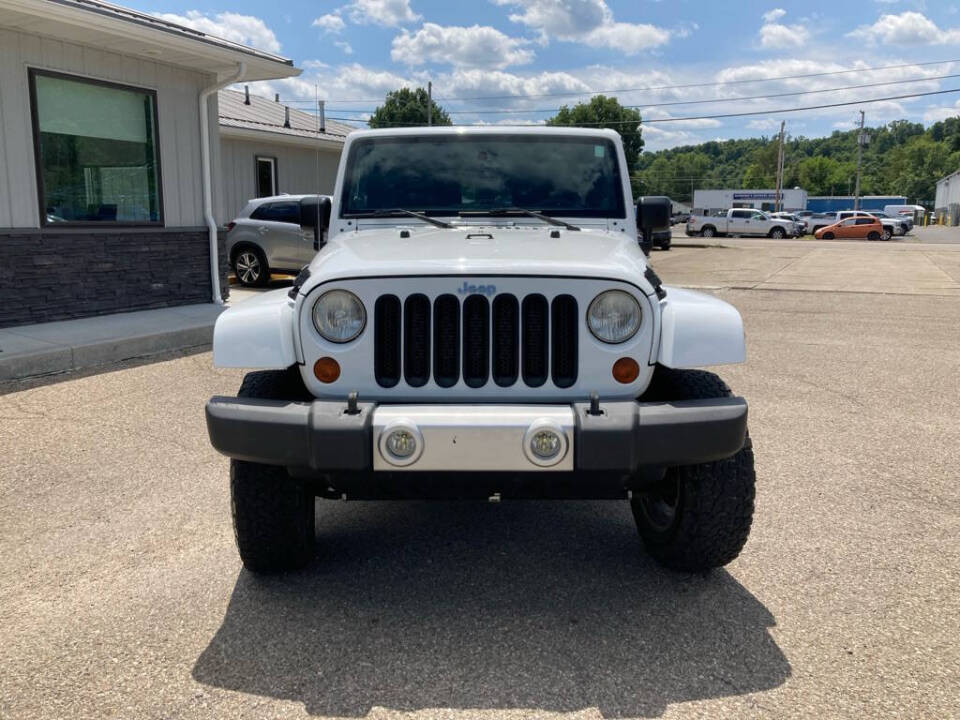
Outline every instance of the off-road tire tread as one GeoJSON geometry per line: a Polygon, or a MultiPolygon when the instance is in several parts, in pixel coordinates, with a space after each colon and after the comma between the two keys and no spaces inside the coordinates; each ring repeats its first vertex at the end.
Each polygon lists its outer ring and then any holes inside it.
{"type": "MultiPolygon", "coordinates": [[[[288,476],[286,468],[231,459],[231,505],[235,538],[242,562],[249,571],[260,573],[270,573],[297,569],[308,563],[314,554],[315,540],[315,493],[305,482],[288,476]]],[[[245,375],[237,397],[279,400],[305,400],[311,398],[295,365],[285,370],[256,371],[245,375]]]]}
{"type": "Polygon", "coordinates": [[[314,399],[303,382],[298,366],[294,365],[284,370],[267,370],[251,372],[245,375],[236,397],[278,400],[305,401],[314,399]]]}
{"type": "MultiPolygon", "coordinates": [[[[680,515],[677,523],[666,537],[647,530],[638,499],[633,500],[632,505],[639,532],[649,553],[661,564],[669,568],[689,572],[702,572],[725,565],[737,557],[748,539],[753,517],[756,481],[752,443],[748,434],[742,449],[731,457],[712,462],[675,468],[668,471],[677,474],[681,485],[680,515]]],[[[732,394],[726,383],[715,374],[700,370],[674,370],[658,366],[650,386],[642,400],[685,400],[727,397],[732,394]]]]}

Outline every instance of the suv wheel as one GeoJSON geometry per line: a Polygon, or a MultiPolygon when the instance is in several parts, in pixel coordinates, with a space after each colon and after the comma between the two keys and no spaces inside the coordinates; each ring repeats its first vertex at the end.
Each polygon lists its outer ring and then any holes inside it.
{"type": "Polygon", "coordinates": [[[702,237],[711,238],[715,236],[715,229],[711,226],[707,225],[702,229],[701,233],[702,237]]]}
{"type": "MultiPolygon", "coordinates": [[[[231,459],[230,481],[232,514],[236,542],[243,565],[252,572],[266,573],[297,569],[308,563],[314,554],[315,536],[315,493],[304,481],[290,477],[285,468],[231,459]]],[[[302,400],[310,398],[297,369],[293,367],[283,371],[261,371],[246,374],[237,397],[279,400],[302,400]]]]}
{"type": "Polygon", "coordinates": [[[774,239],[784,239],[785,233],[783,229],[779,227],[774,227],[770,233],[770,237],[774,239]]]}
{"type": "MultiPolygon", "coordinates": [[[[667,469],[662,481],[634,492],[631,505],[639,533],[649,553],[661,564],[672,569],[693,572],[703,572],[729,563],[738,555],[747,540],[752,522],[755,491],[755,473],[751,439],[747,436],[744,446],[734,456],[713,462],[667,469]]],[[[698,370],[673,370],[658,366],[644,400],[683,400],[725,397],[732,395],[727,385],[715,374],[698,370]]]]}
{"type": "Polygon", "coordinates": [[[882,233],[879,238],[885,241],[889,241],[892,237],[892,233],[889,227],[883,227],[882,233]]]}
{"type": "Polygon", "coordinates": [[[237,251],[234,257],[233,266],[234,273],[241,285],[252,287],[261,287],[266,285],[270,277],[269,269],[264,254],[257,248],[245,247],[237,251]]]}

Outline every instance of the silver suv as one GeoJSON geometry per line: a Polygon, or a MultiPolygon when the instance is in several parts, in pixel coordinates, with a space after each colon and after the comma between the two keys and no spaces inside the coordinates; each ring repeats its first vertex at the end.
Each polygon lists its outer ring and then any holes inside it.
{"type": "Polygon", "coordinates": [[[329,219],[330,197],[321,195],[281,195],[250,200],[236,219],[227,225],[226,248],[232,269],[240,283],[245,286],[263,286],[269,283],[270,273],[295,274],[313,259],[323,240],[318,229],[326,224],[318,222],[317,218],[329,219]]]}

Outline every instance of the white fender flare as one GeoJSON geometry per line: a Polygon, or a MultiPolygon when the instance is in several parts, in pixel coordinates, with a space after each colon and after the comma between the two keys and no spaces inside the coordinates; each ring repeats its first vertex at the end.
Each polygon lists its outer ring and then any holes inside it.
{"type": "Polygon", "coordinates": [[[745,342],[742,319],[738,311],[731,305],[710,295],[681,288],[663,286],[667,294],[661,302],[661,338],[658,357],[658,363],[671,368],[693,368],[714,365],[740,363],[745,361],[745,342]]]}
{"type": "Polygon", "coordinates": [[[216,367],[233,367],[257,369],[285,369],[297,362],[294,340],[295,316],[295,301],[289,298],[287,288],[265,293],[228,309],[219,316],[215,325],[213,339],[213,362],[216,367]]]}

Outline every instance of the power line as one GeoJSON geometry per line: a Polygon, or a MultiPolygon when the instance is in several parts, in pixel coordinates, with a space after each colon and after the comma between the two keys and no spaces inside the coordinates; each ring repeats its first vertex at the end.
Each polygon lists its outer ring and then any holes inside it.
{"type": "MultiPolygon", "coordinates": [[[[710,115],[647,119],[642,121],[610,121],[602,122],[557,124],[553,126],[568,126],[577,127],[623,125],[646,125],[658,123],[679,122],[697,120],[716,119],[799,112],[804,111],[875,103],[887,101],[948,94],[960,92],[960,88],[907,94],[877,98],[825,104],[810,106],[751,111],[710,115]]],[[[329,118],[336,120],[351,122],[367,122],[358,118],[329,118]]],[[[383,123],[392,126],[416,126],[420,123],[383,123]]],[[[463,123],[464,126],[478,125],[476,123],[463,123]]]]}
{"type": "MultiPolygon", "coordinates": [[[[786,97],[828,93],[856,89],[905,84],[938,80],[960,78],[960,74],[948,74],[939,76],[843,86],[833,88],[802,91],[796,91],[764,95],[742,96],[686,101],[674,101],[654,104],[626,105],[620,107],[631,109],[658,108],[672,106],[705,104],[786,97]]],[[[513,109],[483,110],[447,110],[447,114],[473,114],[477,115],[494,114],[523,114],[556,113],[561,108],[513,109]]],[[[346,109],[340,108],[338,112],[355,113],[372,113],[370,109],[346,109]]]]}
{"type": "MultiPolygon", "coordinates": [[[[630,88],[572,91],[520,95],[516,94],[463,97],[437,97],[433,101],[455,101],[462,102],[486,100],[509,100],[545,97],[576,97],[590,95],[682,89],[758,83],[829,76],[913,67],[922,67],[960,62],[960,58],[950,60],[910,63],[814,73],[780,76],[773,77],[722,81],[703,83],[694,83],[630,88]]],[[[343,103],[347,102],[366,103],[382,103],[384,98],[373,99],[351,99],[327,100],[326,103],[343,103]]],[[[299,102],[313,102],[309,100],[292,99],[281,101],[288,104],[299,102]]]]}

